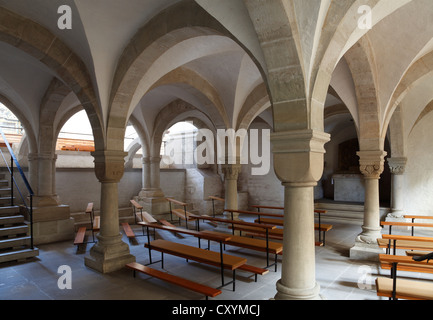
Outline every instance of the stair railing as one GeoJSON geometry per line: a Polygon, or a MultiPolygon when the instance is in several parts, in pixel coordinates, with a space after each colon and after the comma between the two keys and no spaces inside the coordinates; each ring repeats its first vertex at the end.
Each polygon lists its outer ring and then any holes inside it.
{"type": "Polygon", "coordinates": [[[2,129],[0,127],[0,133],[5,143],[11,157],[10,164],[9,165],[2,150],[0,148],[0,152],[3,158],[8,170],[10,174],[11,184],[11,206],[14,206],[14,184],[22,200],[23,204],[27,211],[29,216],[30,232],[30,243],[31,249],[34,249],[33,232],[33,199],[34,193],[20,165],[6,137],[2,129]],[[28,204],[19,187],[14,176],[14,163],[18,170],[20,175],[29,194],[29,204],[28,204]]]}

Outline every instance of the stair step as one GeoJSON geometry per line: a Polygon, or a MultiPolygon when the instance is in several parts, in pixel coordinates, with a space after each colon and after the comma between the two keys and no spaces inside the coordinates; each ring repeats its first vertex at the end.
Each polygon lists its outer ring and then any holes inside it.
{"type": "Polygon", "coordinates": [[[8,188],[2,187],[0,185],[0,195],[4,196],[5,195],[10,195],[11,191],[11,188],[7,187],[8,188]]]}
{"type": "Polygon", "coordinates": [[[30,236],[26,236],[24,237],[19,237],[0,240],[0,249],[18,248],[23,246],[27,246],[30,244],[30,240],[31,240],[30,236]]]}
{"type": "Polygon", "coordinates": [[[3,206],[5,207],[0,207],[0,216],[7,216],[19,214],[20,210],[19,206],[3,206]]]}
{"type": "MultiPolygon", "coordinates": [[[[0,204],[10,204],[11,202],[11,197],[9,196],[3,197],[5,196],[0,196],[0,204]]],[[[14,200],[17,198],[13,197],[13,201],[14,200]]]]}
{"type": "Polygon", "coordinates": [[[16,226],[10,227],[0,228],[0,237],[8,236],[13,235],[23,234],[27,234],[28,230],[29,229],[27,225],[19,225],[21,226],[16,226]]]}
{"type": "Polygon", "coordinates": [[[0,216],[0,226],[18,224],[23,224],[24,222],[24,217],[20,215],[12,216],[3,216],[5,217],[0,216]]]}
{"type": "Polygon", "coordinates": [[[0,263],[8,262],[13,261],[26,259],[34,257],[39,255],[39,249],[35,248],[33,249],[24,249],[11,251],[0,253],[0,263]]]}
{"type": "Polygon", "coordinates": [[[0,187],[5,187],[9,186],[9,180],[3,179],[1,179],[0,182],[0,187]]]}

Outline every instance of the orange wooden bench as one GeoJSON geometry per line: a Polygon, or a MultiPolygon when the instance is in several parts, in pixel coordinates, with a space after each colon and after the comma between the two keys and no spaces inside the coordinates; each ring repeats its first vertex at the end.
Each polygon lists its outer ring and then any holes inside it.
{"type": "Polygon", "coordinates": [[[196,282],[160,271],[143,265],[136,262],[126,264],[126,268],[130,269],[134,271],[133,275],[136,276],[136,272],[140,272],[147,275],[164,281],[187,289],[205,295],[206,300],[210,297],[214,298],[222,293],[222,290],[212,288],[196,282]]]}
{"type": "Polygon", "coordinates": [[[382,268],[391,269],[391,277],[378,277],[376,280],[376,285],[377,295],[383,297],[387,297],[393,300],[401,299],[410,300],[433,300],[433,283],[430,281],[409,280],[398,278],[397,271],[423,272],[428,273],[433,273],[433,261],[414,261],[412,257],[381,254],[380,253],[379,258],[382,268]]]}
{"type": "Polygon", "coordinates": [[[185,220],[185,225],[188,230],[188,221],[191,221],[190,216],[193,214],[186,210],[186,208],[188,204],[171,198],[166,198],[167,201],[169,201],[171,218],[173,220],[172,214],[176,215],[179,219],[179,225],[180,223],[180,219],[185,220]],[[176,205],[184,207],[181,209],[171,208],[176,205]]]}

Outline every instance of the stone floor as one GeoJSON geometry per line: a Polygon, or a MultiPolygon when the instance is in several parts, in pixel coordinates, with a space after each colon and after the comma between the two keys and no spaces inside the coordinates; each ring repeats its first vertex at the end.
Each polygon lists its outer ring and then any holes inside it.
{"type": "MultiPolygon", "coordinates": [[[[0,264],[0,300],[184,300],[201,300],[203,297],[188,290],[179,288],[141,274],[133,278],[132,271],[124,269],[110,274],[101,274],[84,266],[84,257],[86,253],[78,253],[72,241],[39,246],[40,254],[38,258],[30,262],[0,264]],[[70,266],[72,273],[72,288],[61,290],[57,284],[62,274],[58,272],[61,265],[70,266]]],[[[316,278],[321,287],[321,296],[327,300],[381,300],[375,293],[374,279],[379,273],[388,274],[388,272],[380,270],[375,262],[363,261],[352,261],[349,257],[349,252],[356,235],[362,230],[359,225],[334,223],[334,228],[326,235],[326,247],[316,247],[316,278]]],[[[232,291],[231,285],[224,287],[221,295],[211,300],[269,300],[276,295],[276,283],[280,278],[280,262],[276,273],[273,269],[266,275],[258,277],[257,284],[251,275],[243,272],[237,272],[236,291],[232,291]]],[[[215,287],[221,284],[219,269],[193,262],[187,262],[181,258],[165,255],[165,271],[215,287]]],[[[247,257],[249,264],[260,266],[265,265],[265,255],[250,250],[228,247],[226,253],[247,257]]],[[[138,237],[136,243],[130,243],[131,253],[135,255],[138,263],[149,263],[148,252],[143,246],[147,237],[138,237]]],[[[198,240],[189,236],[182,239],[165,231],[159,231],[156,236],[196,246],[198,240]]],[[[155,260],[159,259],[160,254],[154,251],[153,256],[155,260]]],[[[429,277],[425,275],[411,274],[412,277],[429,277]]],[[[93,244],[88,244],[86,250],[87,254],[93,244]]],[[[135,227],[137,234],[141,233],[141,228],[135,227]]],[[[159,269],[161,264],[156,264],[152,266],[159,269]]],[[[231,278],[231,273],[227,273],[227,277],[231,278]]],[[[128,243],[126,236],[124,241],[128,243]]]]}

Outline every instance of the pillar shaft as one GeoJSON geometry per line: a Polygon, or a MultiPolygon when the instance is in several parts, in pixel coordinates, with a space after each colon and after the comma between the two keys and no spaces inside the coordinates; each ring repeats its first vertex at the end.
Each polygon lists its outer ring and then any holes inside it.
{"type": "Polygon", "coordinates": [[[403,219],[404,209],[404,176],[407,159],[403,157],[399,158],[391,158],[387,159],[388,163],[391,173],[391,213],[389,216],[390,218],[403,219]]]}
{"type": "Polygon", "coordinates": [[[371,260],[377,261],[378,257],[378,254],[382,252],[377,243],[377,238],[380,238],[382,229],[380,225],[380,219],[379,182],[380,176],[384,169],[384,159],[386,155],[386,152],[380,150],[378,151],[361,151],[357,153],[360,158],[360,170],[364,177],[365,185],[364,219],[361,233],[355,238],[355,244],[350,251],[350,256],[352,259],[371,260]]]}
{"type": "Polygon", "coordinates": [[[224,172],[225,190],[225,209],[238,210],[238,180],[239,174],[241,170],[241,164],[226,164],[222,166],[223,174],[224,172]]]}
{"type": "Polygon", "coordinates": [[[126,153],[118,151],[101,151],[93,153],[95,160],[95,173],[101,184],[101,190],[100,231],[97,236],[98,241],[91,249],[89,255],[85,257],[85,265],[102,273],[109,273],[123,268],[125,264],[135,261],[135,257],[130,254],[128,245],[122,241],[122,237],[119,227],[118,200],[118,183],[122,177],[124,172],[124,159],[126,153]]]}
{"type": "Polygon", "coordinates": [[[278,293],[275,299],[315,299],[319,294],[319,288],[316,282],[315,275],[315,246],[314,223],[314,184],[307,184],[300,186],[293,186],[289,184],[284,184],[285,188],[285,210],[284,225],[288,232],[285,232],[283,244],[284,250],[281,278],[277,284],[278,293]]]}
{"type": "Polygon", "coordinates": [[[323,174],[323,166],[324,144],[329,141],[329,135],[324,133],[310,130],[274,133],[272,137],[274,157],[274,167],[277,177],[282,181],[284,188],[284,236],[283,241],[284,251],[281,272],[281,278],[277,283],[277,293],[274,299],[283,300],[309,300],[320,299],[320,285],[316,282],[315,263],[314,205],[314,187],[323,174]]]}

